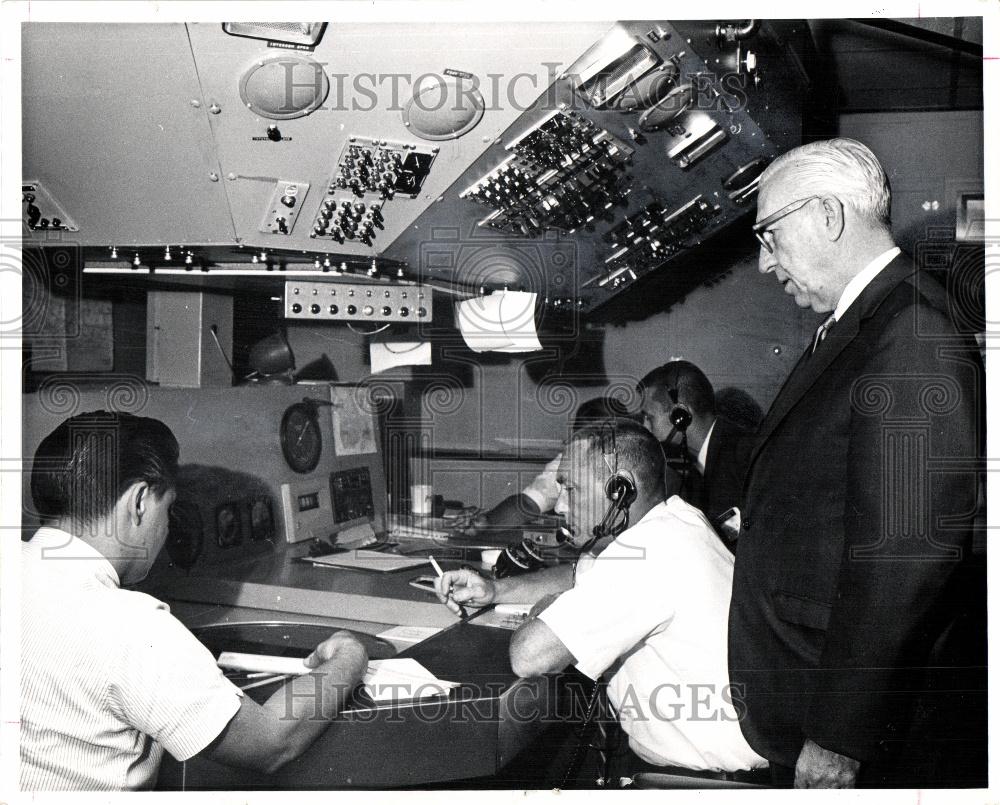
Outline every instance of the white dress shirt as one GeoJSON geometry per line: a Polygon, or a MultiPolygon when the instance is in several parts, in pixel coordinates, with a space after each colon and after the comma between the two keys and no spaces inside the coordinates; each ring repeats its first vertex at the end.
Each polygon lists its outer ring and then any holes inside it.
{"type": "Polygon", "coordinates": [[[133,790],[153,787],[164,748],[180,761],[197,754],[221,733],[240,707],[242,693],[220,672],[211,653],[170,613],[167,605],[143,593],[119,589],[119,578],[111,563],[87,543],[59,529],[43,528],[22,545],[21,754],[20,782],[22,790],[133,790]]]}

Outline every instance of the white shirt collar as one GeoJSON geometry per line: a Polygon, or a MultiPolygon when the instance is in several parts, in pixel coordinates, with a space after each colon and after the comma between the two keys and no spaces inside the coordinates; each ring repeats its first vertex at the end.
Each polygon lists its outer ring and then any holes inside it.
{"type": "Polygon", "coordinates": [[[120,580],[117,572],[108,560],[100,552],[83,540],[63,530],[51,527],[41,527],[35,533],[29,543],[37,552],[39,561],[58,561],[67,563],[65,567],[71,567],[109,587],[120,587],[120,580]]]}
{"type": "Polygon", "coordinates": [[[710,427],[702,445],[695,460],[695,465],[700,473],[704,475],[710,441],[717,419],[715,419],[710,427]]]}
{"type": "Polygon", "coordinates": [[[833,315],[838,322],[849,307],[871,282],[902,250],[898,247],[892,247],[876,257],[863,269],[849,281],[842,294],[833,315]]]}

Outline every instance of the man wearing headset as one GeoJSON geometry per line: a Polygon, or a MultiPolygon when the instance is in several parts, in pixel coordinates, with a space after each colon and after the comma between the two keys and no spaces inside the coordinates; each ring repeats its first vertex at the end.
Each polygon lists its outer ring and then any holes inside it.
{"type": "MultiPolygon", "coordinates": [[[[536,603],[531,615],[512,637],[510,655],[514,673],[526,677],[558,671],[572,665],[594,680],[609,671],[608,696],[629,739],[631,758],[622,771],[677,769],[714,779],[761,779],[747,771],[767,765],[745,742],[738,725],[739,692],[730,688],[726,666],[727,617],[734,562],[701,513],[674,495],[665,495],[663,451],[651,433],[634,422],[617,421],[586,428],[570,436],[559,469],[560,494],[555,511],[565,515],[574,545],[594,553],[584,555],[575,567],[562,565],[494,582],[467,570],[447,572],[437,583],[438,598],[456,611],[459,604],[482,606],[497,602],[536,603]]],[[[677,475],[668,472],[672,493],[677,475]]]]}
{"type": "Polygon", "coordinates": [[[635,388],[641,399],[640,411],[643,422],[662,444],[673,443],[679,440],[697,473],[689,487],[682,490],[683,498],[702,510],[713,525],[730,508],[739,504],[743,481],[752,445],[752,434],[736,423],[717,413],[713,386],[700,368],[686,360],[672,360],[648,372],[635,388]]]}

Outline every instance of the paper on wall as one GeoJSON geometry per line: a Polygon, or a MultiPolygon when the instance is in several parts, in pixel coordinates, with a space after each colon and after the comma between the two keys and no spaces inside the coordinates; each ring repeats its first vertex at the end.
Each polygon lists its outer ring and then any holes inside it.
{"type": "Polygon", "coordinates": [[[458,326],[468,347],[476,352],[494,351],[507,352],[527,352],[541,349],[535,326],[534,315],[537,293],[505,291],[458,302],[456,306],[458,326]]]}
{"type": "Polygon", "coordinates": [[[368,454],[376,452],[372,410],[366,410],[359,405],[359,399],[367,400],[368,391],[362,388],[344,387],[331,387],[331,393],[333,405],[332,412],[332,421],[336,455],[341,456],[368,454]]]}
{"type": "Polygon", "coordinates": [[[417,365],[431,365],[431,342],[394,342],[390,343],[370,343],[370,357],[371,373],[375,374],[389,370],[397,367],[417,365]]]}

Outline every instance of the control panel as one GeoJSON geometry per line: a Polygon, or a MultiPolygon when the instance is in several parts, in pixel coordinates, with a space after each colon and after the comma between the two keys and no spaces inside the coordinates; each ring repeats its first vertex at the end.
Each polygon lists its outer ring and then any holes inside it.
{"type": "Polygon", "coordinates": [[[282,511],[286,541],[291,544],[314,539],[327,539],[333,531],[333,517],[329,486],[320,479],[300,482],[281,484],[282,511]]]}
{"type": "Polygon", "coordinates": [[[251,542],[272,541],[276,533],[270,497],[249,497],[234,501],[227,501],[218,505],[215,510],[215,523],[216,545],[220,548],[225,549],[251,542]]]}
{"type": "Polygon", "coordinates": [[[439,149],[351,135],[345,145],[327,190],[332,195],[340,189],[360,198],[372,193],[385,201],[398,195],[416,197],[421,189],[439,149]]]}
{"type": "Polygon", "coordinates": [[[29,230],[57,230],[72,232],[78,231],[78,227],[40,182],[36,181],[22,183],[22,189],[23,221],[29,230]]]}
{"type": "Polygon", "coordinates": [[[299,215],[309,187],[309,183],[284,180],[279,180],[274,186],[264,215],[260,225],[260,232],[287,236],[291,234],[299,215]]]}
{"type": "Polygon", "coordinates": [[[553,112],[505,147],[514,153],[500,165],[461,193],[460,197],[491,207],[494,211],[478,223],[502,231],[535,238],[550,228],[570,232],[597,219],[613,221],[615,205],[624,206],[633,178],[628,172],[633,149],[609,132],[574,112],[561,109],[553,112]]]}
{"type": "Polygon", "coordinates": [[[384,221],[382,213],[382,200],[361,201],[349,193],[334,192],[328,195],[323,201],[315,219],[310,237],[335,241],[340,244],[350,241],[358,242],[372,247],[377,234],[384,229],[384,221]]]}
{"type": "Polygon", "coordinates": [[[330,494],[333,505],[334,523],[338,525],[347,524],[360,520],[371,521],[374,517],[374,508],[370,473],[368,467],[360,467],[330,474],[330,494]]]}
{"type": "Polygon", "coordinates": [[[310,238],[344,244],[350,242],[373,248],[379,233],[385,229],[383,206],[387,201],[397,197],[417,198],[439,149],[351,135],[345,144],[313,223],[310,238]]]}
{"type": "Polygon", "coordinates": [[[658,202],[651,203],[638,213],[631,216],[605,234],[604,239],[611,246],[611,253],[605,258],[605,264],[616,276],[605,275],[599,285],[604,286],[609,279],[613,282],[619,277],[624,278],[619,272],[626,266],[631,269],[645,269],[655,267],[668,258],[692,245],[691,240],[708,227],[712,218],[719,214],[722,206],[710,203],[700,194],[670,213],[658,202]]]}
{"type": "Polygon", "coordinates": [[[433,295],[431,287],[419,285],[391,285],[372,283],[351,283],[300,281],[289,281],[285,283],[284,316],[288,318],[321,320],[395,322],[431,322],[433,315],[433,295]]]}

